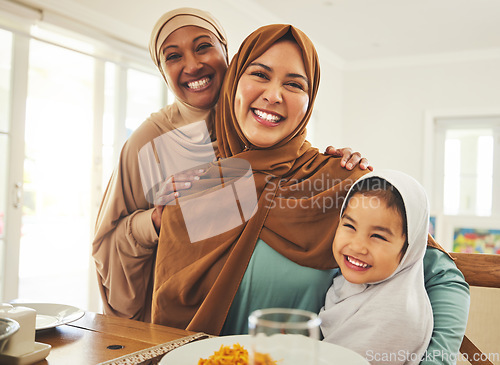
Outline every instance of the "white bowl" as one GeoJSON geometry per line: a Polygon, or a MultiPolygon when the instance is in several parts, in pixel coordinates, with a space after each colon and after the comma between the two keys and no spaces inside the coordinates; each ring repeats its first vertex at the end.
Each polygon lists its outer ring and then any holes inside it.
{"type": "Polygon", "coordinates": [[[0,353],[2,352],[10,336],[11,336],[15,333],[20,329],[20,326],[18,322],[14,320],[6,318],[0,318],[0,353]]]}

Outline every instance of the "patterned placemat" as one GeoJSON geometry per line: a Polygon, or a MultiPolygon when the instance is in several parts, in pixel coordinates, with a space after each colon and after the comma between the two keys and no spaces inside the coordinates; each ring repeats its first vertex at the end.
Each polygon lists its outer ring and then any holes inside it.
{"type": "Polygon", "coordinates": [[[99,365],[153,365],[158,364],[162,357],[167,353],[185,344],[199,340],[214,337],[214,336],[203,333],[196,333],[196,334],[188,336],[172,341],[149,348],[132,353],[115,359],[100,363],[99,365]]]}

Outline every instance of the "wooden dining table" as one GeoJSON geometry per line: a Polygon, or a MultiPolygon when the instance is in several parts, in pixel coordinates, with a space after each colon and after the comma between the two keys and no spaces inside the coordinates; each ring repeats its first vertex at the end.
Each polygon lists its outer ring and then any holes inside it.
{"type": "MultiPolygon", "coordinates": [[[[35,341],[52,345],[50,353],[45,360],[37,362],[36,365],[48,364],[53,365],[94,365],[160,345],[185,338],[190,342],[193,335],[196,339],[208,336],[184,330],[148,323],[141,322],[128,319],[113,317],[90,312],[86,312],[84,316],[79,320],[50,329],[37,331],[35,341]]],[[[152,361],[145,361],[143,365],[156,363],[152,361]]]]}

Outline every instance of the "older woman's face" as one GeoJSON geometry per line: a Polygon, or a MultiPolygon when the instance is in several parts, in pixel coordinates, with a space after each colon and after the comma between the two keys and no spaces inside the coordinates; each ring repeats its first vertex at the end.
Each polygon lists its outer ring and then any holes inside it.
{"type": "Polygon", "coordinates": [[[217,101],[224,76],[227,69],[227,64],[223,47],[215,35],[206,29],[194,26],[187,26],[178,29],[170,34],[161,47],[161,66],[169,86],[177,97],[188,104],[198,108],[207,109],[213,106],[217,101]]]}
{"type": "Polygon", "coordinates": [[[252,145],[263,148],[271,147],[291,134],[303,119],[307,109],[309,101],[308,91],[309,85],[300,48],[294,41],[284,40],[276,43],[272,46],[262,55],[251,63],[241,77],[238,83],[234,105],[237,121],[245,136],[252,145]]]}

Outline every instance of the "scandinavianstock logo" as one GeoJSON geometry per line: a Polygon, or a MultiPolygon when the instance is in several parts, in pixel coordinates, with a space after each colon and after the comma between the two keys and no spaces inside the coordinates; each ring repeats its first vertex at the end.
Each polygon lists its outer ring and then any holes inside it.
{"type": "MultiPolygon", "coordinates": [[[[220,183],[201,194],[197,194],[195,198],[178,200],[191,242],[195,242],[224,233],[248,221],[255,213],[257,209],[257,200],[256,189],[251,167],[248,161],[240,159],[231,159],[231,168],[235,167],[241,172],[241,176],[227,178],[224,174],[226,161],[219,161],[220,183]]],[[[143,146],[139,152],[139,165],[141,181],[144,193],[148,202],[154,204],[162,185],[170,178],[188,171],[194,170],[215,160],[215,155],[205,121],[200,121],[179,128],[164,134],[143,146]]],[[[168,204],[177,204],[175,200],[168,204]]]]}

